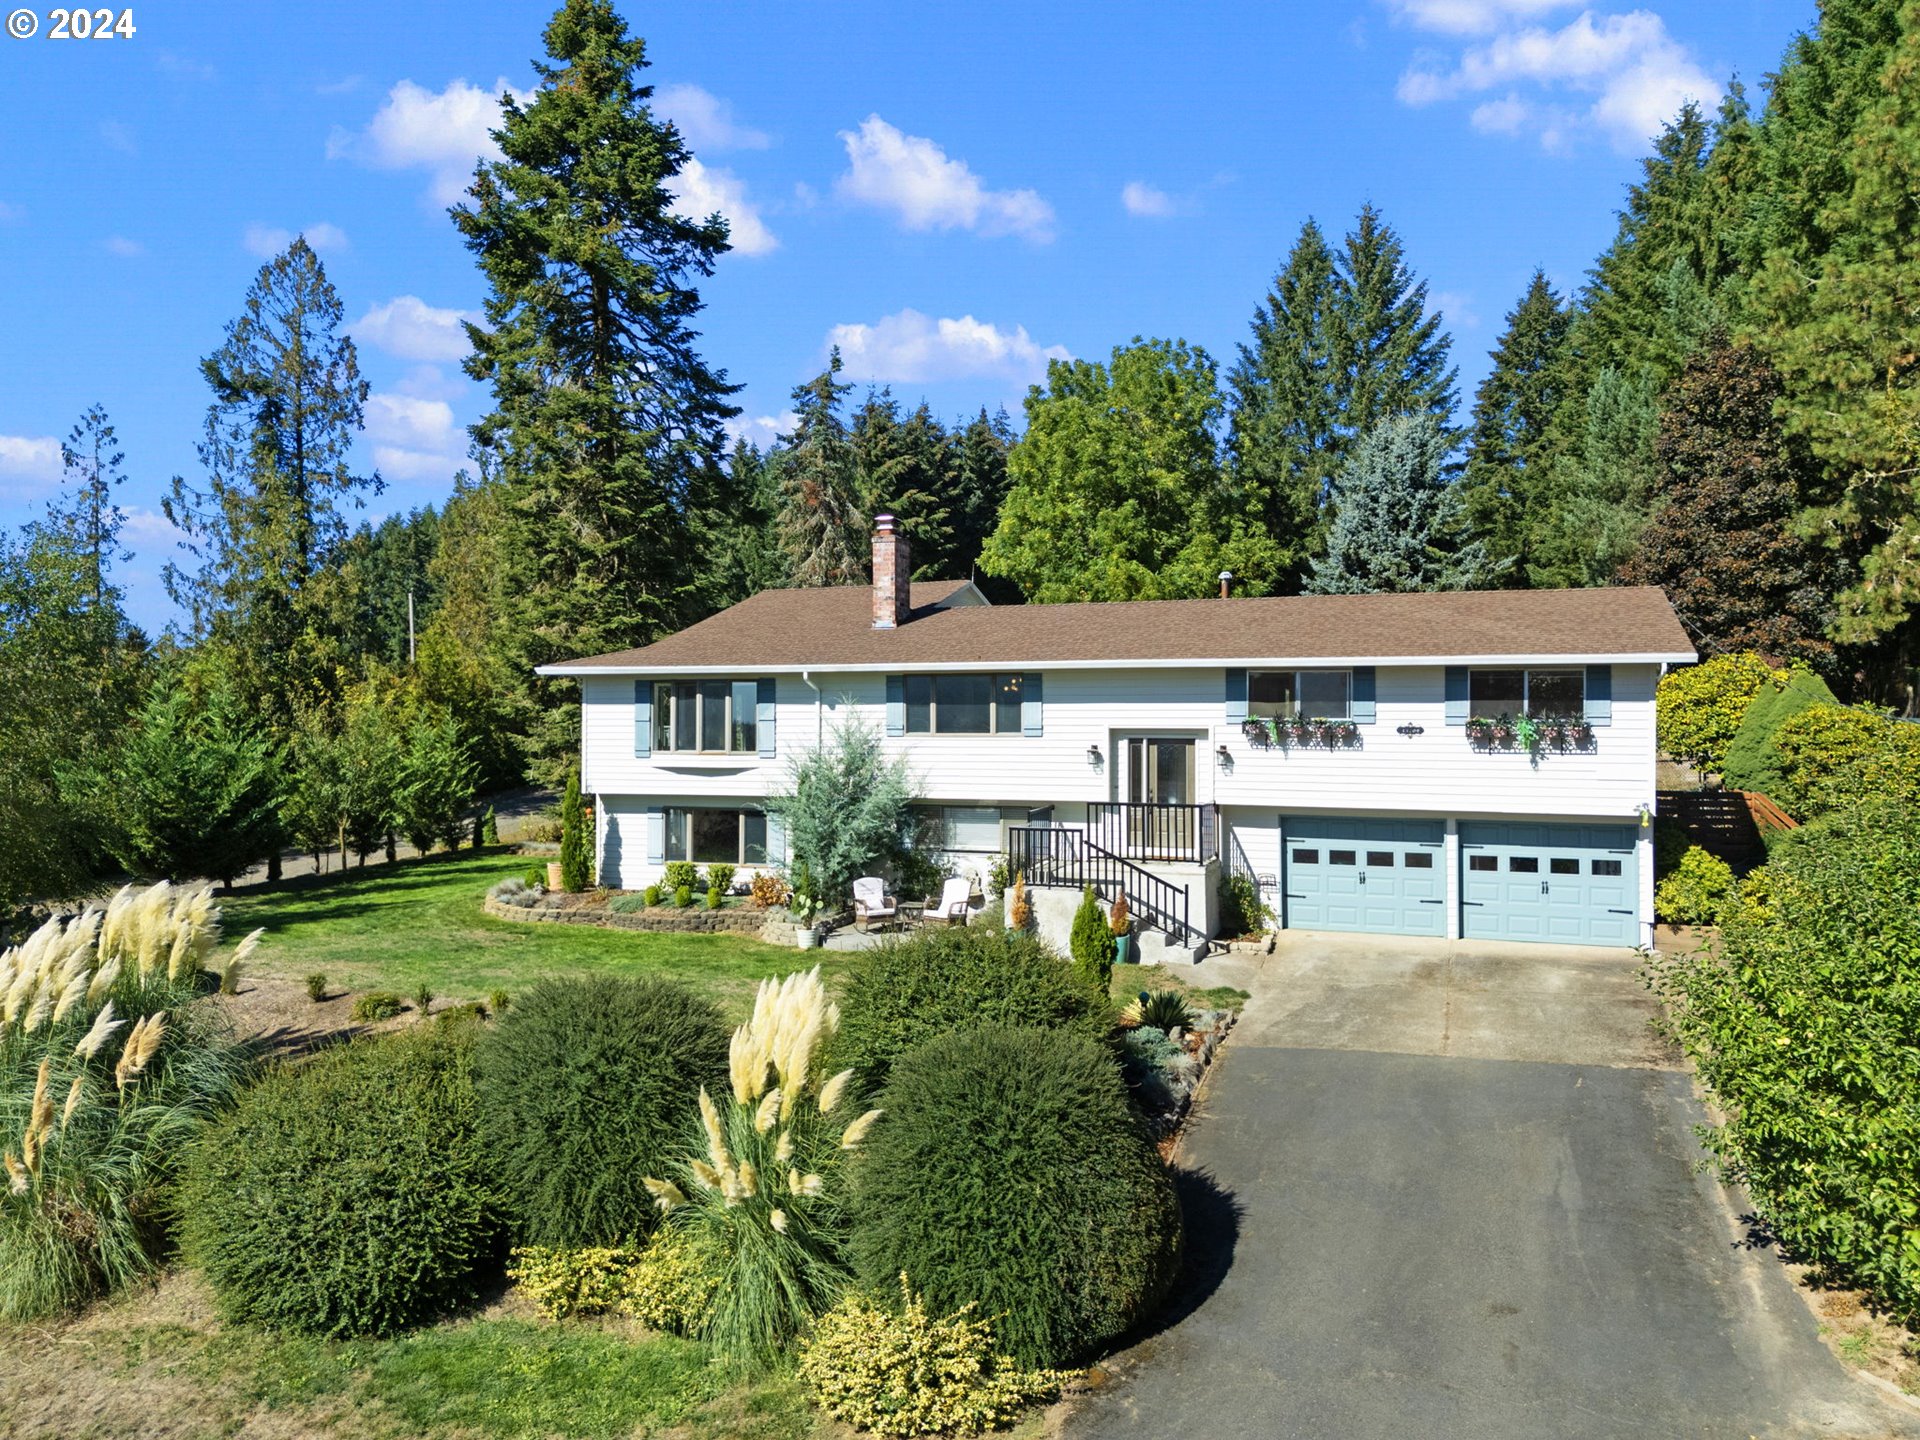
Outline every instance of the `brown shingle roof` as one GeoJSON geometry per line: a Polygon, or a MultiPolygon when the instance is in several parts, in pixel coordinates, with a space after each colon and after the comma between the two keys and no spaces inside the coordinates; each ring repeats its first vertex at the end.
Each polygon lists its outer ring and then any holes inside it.
{"type": "Polygon", "coordinates": [[[913,613],[905,625],[890,631],[872,629],[870,593],[866,586],[766,591],[649,646],[543,667],[548,674],[630,669],[772,671],[997,665],[1020,666],[1275,660],[1476,660],[1506,657],[1629,657],[1674,661],[1694,659],[1693,647],[1661,589],[1650,587],[1544,591],[1500,591],[1312,596],[1007,606],[941,605],[966,582],[934,582],[912,586],[913,613]]]}

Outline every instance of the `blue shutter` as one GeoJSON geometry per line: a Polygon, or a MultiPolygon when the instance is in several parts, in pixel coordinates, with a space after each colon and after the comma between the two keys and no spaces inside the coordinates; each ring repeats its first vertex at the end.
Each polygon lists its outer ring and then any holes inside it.
{"type": "Polygon", "coordinates": [[[1239,723],[1248,717],[1248,671],[1244,668],[1228,668],[1225,672],[1225,720],[1229,723],[1239,723]]]}
{"type": "Polygon", "coordinates": [[[640,679],[634,682],[635,729],[634,734],[634,755],[639,758],[649,758],[651,754],[651,739],[653,724],[652,681],[640,679]]]}
{"type": "Polygon", "coordinates": [[[776,680],[770,676],[757,680],[756,733],[759,758],[773,758],[776,754],[776,680]]]}
{"type": "Polygon", "coordinates": [[[767,855],[769,865],[776,868],[784,867],[787,859],[783,817],[770,811],[767,815],[767,855]]]}
{"type": "Polygon", "coordinates": [[[891,736],[903,736],[906,732],[905,676],[889,674],[886,678],[886,735],[891,736]]]}
{"type": "Polygon", "coordinates": [[[1463,666],[1448,666],[1445,670],[1445,724],[1464,726],[1469,718],[1470,704],[1470,679],[1468,667],[1463,666]]]}
{"type": "Polygon", "coordinates": [[[1584,717],[1588,724],[1594,726],[1607,726],[1611,724],[1612,699],[1612,666],[1607,664],[1586,666],[1584,717]]]}
{"type": "Polygon", "coordinates": [[[1022,734],[1027,737],[1041,737],[1044,732],[1043,727],[1044,711],[1042,674],[1035,672],[1023,674],[1021,710],[1022,734]]]}
{"type": "Polygon", "coordinates": [[[1374,723],[1377,719],[1376,696],[1376,671],[1374,666],[1355,667],[1351,673],[1351,719],[1357,723],[1368,724],[1374,723]]]}
{"type": "Polygon", "coordinates": [[[666,814],[658,808],[650,808],[645,813],[646,835],[646,857],[649,862],[657,864],[664,860],[666,821],[666,814]]]}

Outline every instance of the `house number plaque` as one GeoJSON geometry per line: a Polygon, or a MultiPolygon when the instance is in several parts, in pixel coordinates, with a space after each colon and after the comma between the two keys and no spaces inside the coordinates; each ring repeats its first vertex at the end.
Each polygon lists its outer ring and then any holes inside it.
{"type": "Polygon", "coordinates": [[[1420,735],[1424,733],[1424,727],[1416,724],[1404,724],[1396,728],[1398,734],[1411,737],[1420,735]]]}

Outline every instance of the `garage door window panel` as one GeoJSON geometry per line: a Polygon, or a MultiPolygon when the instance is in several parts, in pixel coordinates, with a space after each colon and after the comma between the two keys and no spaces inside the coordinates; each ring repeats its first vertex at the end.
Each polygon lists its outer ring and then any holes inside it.
{"type": "Polygon", "coordinates": [[[1487,872],[1498,871],[1498,857],[1482,855],[1469,856],[1469,869],[1476,872],[1487,872]]]}
{"type": "Polygon", "coordinates": [[[1404,856],[1404,866],[1411,869],[1432,869],[1434,865],[1434,857],[1430,853],[1422,851],[1415,851],[1404,856]]]}
{"type": "Polygon", "coordinates": [[[1329,854],[1329,863],[1338,866],[1353,866],[1357,864],[1357,852],[1352,850],[1331,850],[1329,854]]]}

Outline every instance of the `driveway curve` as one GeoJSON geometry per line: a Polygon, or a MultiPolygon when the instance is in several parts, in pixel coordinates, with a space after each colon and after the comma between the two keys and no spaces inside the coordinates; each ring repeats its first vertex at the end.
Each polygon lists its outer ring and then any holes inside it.
{"type": "Polygon", "coordinates": [[[1750,1236],[1736,1199],[1702,1168],[1693,1128],[1704,1118],[1679,1059],[1649,1026],[1656,1013],[1630,952],[1290,934],[1275,956],[1211,960],[1199,974],[1254,993],[1209,1082],[1180,1154],[1195,1204],[1192,1308],[1112,1361],[1110,1382],[1066,1414],[1066,1440],[1120,1440],[1177,1435],[1601,1440],[1605,1437],[1920,1436],[1920,1419],[1853,1376],[1830,1355],[1775,1257],[1750,1236]]]}

